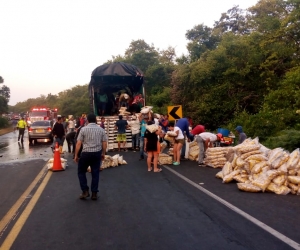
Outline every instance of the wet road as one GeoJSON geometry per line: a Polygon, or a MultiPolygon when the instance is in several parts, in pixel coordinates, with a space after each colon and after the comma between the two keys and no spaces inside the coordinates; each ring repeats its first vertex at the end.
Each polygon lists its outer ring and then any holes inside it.
{"type": "MultiPolygon", "coordinates": [[[[52,157],[50,143],[40,142],[29,148],[27,134],[24,143],[24,148],[19,148],[16,134],[11,133],[0,137],[3,146],[0,151],[0,190],[2,190],[0,202],[0,249],[79,249],[150,249],[263,249],[300,249],[300,238],[297,225],[300,220],[299,197],[294,195],[281,196],[270,193],[245,193],[238,190],[235,183],[223,184],[215,176],[219,169],[199,168],[195,162],[185,161],[179,166],[162,166],[163,172],[159,173],[147,172],[146,161],[138,161],[139,154],[132,152],[121,153],[128,164],[102,171],[100,175],[99,201],[87,200],[83,201],[78,199],[80,191],[77,175],[77,165],[72,159],[72,155],[66,152],[63,157],[69,161],[66,171],[52,173],[45,168],[45,160],[52,157]]],[[[117,152],[109,152],[113,155],[117,152]]],[[[90,173],[88,179],[90,183],[90,173]]]]}
{"type": "Polygon", "coordinates": [[[14,161],[21,161],[31,159],[48,159],[52,156],[51,147],[50,149],[51,143],[46,140],[40,140],[35,144],[29,147],[28,133],[26,129],[24,136],[24,143],[18,142],[18,132],[13,132],[0,136],[0,164],[9,162],[14,161]]]}

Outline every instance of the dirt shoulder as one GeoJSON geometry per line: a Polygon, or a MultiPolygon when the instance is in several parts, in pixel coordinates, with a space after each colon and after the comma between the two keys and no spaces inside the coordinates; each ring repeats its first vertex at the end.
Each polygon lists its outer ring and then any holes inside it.
{"type": "Polygon", "coordinates": [[[0,129],[0,136],[11,132],[13,131],[13,128],[11,127],[6,128],[0,129]]]}

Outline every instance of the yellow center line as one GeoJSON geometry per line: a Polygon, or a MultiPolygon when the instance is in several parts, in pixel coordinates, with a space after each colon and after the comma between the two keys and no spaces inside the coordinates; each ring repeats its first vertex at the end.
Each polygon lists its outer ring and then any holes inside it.
{"type": "Polygon", "coordinates": [[[8,224],[15,216],[18,210],[26,199],[28,198],[28,196],[41,178],[45,175],[45,168],[43,168],[36,177],[33,181],[25,191],[15,203],[3,218],[1,219],[0,224],[0,231],[1,233],[8,224]]]}
{"type": "Polygon", "coordinates": [[[41,183],[37,190],[24,210],[8,235],[4,241],[0,249],[9,249],[17,237],[19,233],[26,221],[35,205],[42,193],[49,180],[52,175],[52,171],[46,171],[44,167],[34,180],[9,211],[3,218],[0,222],[0,232],[2,232],[4,228],[8,225],[10,221],[14,219],[18,210],[33,189],[40,180],[46,174],[44,179],[41,183]]]}

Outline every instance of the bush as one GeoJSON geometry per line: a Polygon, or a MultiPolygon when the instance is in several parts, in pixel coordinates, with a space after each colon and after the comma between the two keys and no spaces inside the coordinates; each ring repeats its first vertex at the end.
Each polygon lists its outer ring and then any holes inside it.
{"type": "Polygon", "coordinates": [[[284,130],[277,136],[271,137],[266,140],[263,144],[265,146],[271,149],[278,148],[276,147],[281,147],[291,152],[297,148],[300,148],[300,131],[294,130],[284,130]]]}
{"type": "Polygon", "coordinates": [[[8,127],[9,123],[7,118],[0,117],[0,128],[3,128],[8,127]]]}

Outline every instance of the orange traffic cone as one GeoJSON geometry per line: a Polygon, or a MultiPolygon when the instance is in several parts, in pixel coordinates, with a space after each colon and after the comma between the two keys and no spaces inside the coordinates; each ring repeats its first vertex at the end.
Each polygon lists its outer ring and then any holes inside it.
{"type": "Polygon", "coordinates": [[[65,170],[62,166],[60,155],[59,149],[58,142],[56,142],[55,147],[54,157],[53,166],[51,170],[54,171],[61,171],[65,170]]]}

